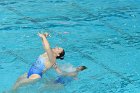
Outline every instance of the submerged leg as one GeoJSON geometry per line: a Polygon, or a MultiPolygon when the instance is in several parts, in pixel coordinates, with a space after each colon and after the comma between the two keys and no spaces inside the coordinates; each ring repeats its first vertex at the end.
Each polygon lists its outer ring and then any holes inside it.
{"type": "Polygon", "coordinates": [[[13,87],[13,90],[15,90],[20,87],[26,84],[32,83],[32,82],[36,80],[30,79],[27,78],[27,73],[26,73],[24,74],[18,78],[16,82],[13,87]]]}

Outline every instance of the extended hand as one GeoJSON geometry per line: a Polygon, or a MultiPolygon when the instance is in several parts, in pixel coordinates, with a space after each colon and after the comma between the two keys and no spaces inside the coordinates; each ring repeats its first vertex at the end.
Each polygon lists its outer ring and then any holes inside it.
{"type": "Polygon", "coordinates": [[[47,33],[48,32],[44,33],[45,37],[48,37],[50,35],[47,33]]]}
{"type": "Polygon", "coordinates": [[[43,37],[45,37],[45,35],[41,33],[38,33],[38,36],[42,38],[43,37]]]}
{"type": "Polygon", "coordinates": [[[47,32],[45,33],[38,33],[38,36],[41,37],[41,38],[50,36],[47,32]]]}

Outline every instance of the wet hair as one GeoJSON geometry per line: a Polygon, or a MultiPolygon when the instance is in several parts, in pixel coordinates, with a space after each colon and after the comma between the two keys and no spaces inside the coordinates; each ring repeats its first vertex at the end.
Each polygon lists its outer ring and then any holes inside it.
{"type": "Polygon", "coordinates": [[[55,57],[58,59],[59,59],[63,60],[64,58],[65,53],[64,48],[63,50],[60,54],[60,56],[55,57]]]}
{"type": "Polygon", "coordinates": [[[86,69],[88,68],[85,66],[81,66],[81,71],[85,70],[86,69]]]}

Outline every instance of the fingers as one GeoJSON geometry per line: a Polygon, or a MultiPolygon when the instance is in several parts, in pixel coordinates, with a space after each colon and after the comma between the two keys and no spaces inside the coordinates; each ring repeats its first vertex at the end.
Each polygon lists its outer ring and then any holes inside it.
{"type": "Polygon", "coordinates": [[[49,37],[47,36],[51,37],[51,35],[46,32],[45,33],[39,32],[38,31],[38,36],[43,37],[41,36],[49,37]]]}
{"type": "Polygon", "coordinates": [[[37,35],[39,36],[41,33],[38,32],[37,35]]]}
{"type": "Polygon", "coordinates": [[[45,36],[48,37],[49,36],[50,37],[52,36],[48,33],[45,33],[45,36]]]}

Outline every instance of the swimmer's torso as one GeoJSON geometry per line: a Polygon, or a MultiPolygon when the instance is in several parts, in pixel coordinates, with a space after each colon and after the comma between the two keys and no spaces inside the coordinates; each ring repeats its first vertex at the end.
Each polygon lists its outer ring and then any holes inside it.
{"type": "Polygon", "coordinates": [[[45,59],[44,62],[45,60],[44,64],[46,68],[46,70],[50,68],[51,68],[54,63],[50,62],[50,61],[46,52],[43,54],[39,56],[43,57],[45,59]]]}
{"type": "MultiPolygon", "coordinates": [[[[54,63],[52,61],[51,63],[48,57],[47,53],[43,53],[45,54],[40,55],[36,61],[37,62],[34,62],[29,71],[28,74],[27,78],[30,78],[30,76],[35,75],[35,74],[40,76],[41,78],[42,76],[42,75],[45,71],[46,73],[46,70],[52,67],[54,63]]],[[[54,62],[55,62],[55,61],[54,60],[54,62]]]]}

